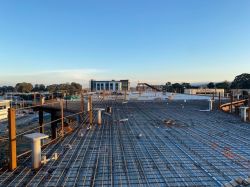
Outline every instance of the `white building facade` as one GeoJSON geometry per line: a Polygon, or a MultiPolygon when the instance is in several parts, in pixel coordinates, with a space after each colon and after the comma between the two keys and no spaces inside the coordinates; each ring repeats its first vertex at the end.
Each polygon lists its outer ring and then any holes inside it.
{"type": "Polygon", "coordinates": [[[108,91],[117,92],[122,91],[122,82],[120,81],[114,81],[116,80],[108,81],[98,81],[92,80],[91,79],[90,84],[91,91],[108,91]]]}
{"type": "Polygon", "coordinates": [[[198,89],[185,89],[184,92],[185,94],[196,95],[212,95],[214,94],[215,96],[219,96],[219,93],[221,97],[224,97],[224,89],[210,89],[206,88],[204,89],[200,88],[198,89]]]}
{"type": "Polygon", "coordinates": [[[9,100],[0,100],[0,120],[7,119],[8,117],[8,110],[10,107],[10,105],[11,101],[9,100]]]}

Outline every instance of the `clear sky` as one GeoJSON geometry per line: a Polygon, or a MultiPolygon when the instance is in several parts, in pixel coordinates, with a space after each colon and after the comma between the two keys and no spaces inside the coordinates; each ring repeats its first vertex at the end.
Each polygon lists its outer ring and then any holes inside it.
{"type": "Polygon", "coordinates": [[[89,79],[120,79],[129,78],[131,82],[146,81],[150,83],[164,83],[168,81],[177,82],[196,82],[232,80],[238,74],[250,72],[250,0],[88,0],[39,0],[0,0],[0,84],[13,84],[23,81],[48,84],[75,81],[87,86],[89,79]]]}

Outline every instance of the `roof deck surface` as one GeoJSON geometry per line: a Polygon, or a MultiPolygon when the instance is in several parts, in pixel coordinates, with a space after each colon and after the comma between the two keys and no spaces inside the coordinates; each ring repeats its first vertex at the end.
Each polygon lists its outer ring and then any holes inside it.
{"type": "Polygon", "coordinates": [[[205,112],[200,112],[199,109],[207,109],[208,105],[207,101],[189,101],[185,103],[181,101],[176,101],[171,103],[153,102],[131,102],[124,104],[113,101],[100,103],[98,107],[112,106],[113,111],[112,116],[103,114],[103,126],[94,125],[91,130],[87,130],[83,125],[72,134],[68,136],[58,143],[50,146],[43,150],[43,154],[49,157],[54,153],[59,153],[59,158],[55,161],[51,161],[44,165],[37,171],[31,169],[31,159],[27,158],[25,162],[21,164],[17,170],[13,172],[4,171],[0,175],[0,186],[105,186],[220,186],[238,177],[247,178],[250,173],[250,124],[241,122],[239,118],[219,111],[205,112]],[[124,120],[126,118],[130,119],[128,121],[124,120]]]}

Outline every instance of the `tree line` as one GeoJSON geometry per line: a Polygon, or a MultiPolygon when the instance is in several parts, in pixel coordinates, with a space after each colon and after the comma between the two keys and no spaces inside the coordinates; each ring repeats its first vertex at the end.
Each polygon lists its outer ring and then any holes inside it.
{"type": "Polygon", "coordinates": [[[211,82],[207,84],[207,88],[211,88],[224,89],[227,91],[229,91],[231,89],[250,89],[250,74],[246,73],[243,73],[243,74],[236,76],[233,82],[223,81],[224,82],[215,83],[211,82]]]}
{"type": "MultiPolygon", "coordinates": [[[[82,86],[78,83],[73,82],[70,84],[71,83],[59,84],[54,84],[46,86],[43,84],[35,84],[34,86],[30,83],[23,82],[21,83],[17,83],[15,87],[11,86],[4,86],[0,87],[0,94],[4,94],[8,92],[19,92],[23,93],[36,92],[41,92],[48,91],[52,93],[53,92],[59,92],[59,91],[73,95],[74,93],[78,93],[82,90],[82,86]]],[[[223,89],[227,92],[231,89],[250,89],[250,74],[246,73],[243,73],[243,74],[236,76],[233,82],[224,81],[222,82],[217,83],[211,82],[206,85],[207,88],[212,88],[223,89]]],[[[183,93],[185,88],[186,89],[195,88],[200,88],[197,86],[193,86],[189,83],[174,83],[168,82],[163,86],[163,90],[169,92],[174,92],[183,93]]]]}
{"type": "Polygon", "coordinates": [[[18,83],[14,86],[16,87],[10,86],[4,86],[0,87],[0,94],[4,95],[5,93],[12,92],[28,93],[33,92],[45,92],[47,91],[52,93],[55,92],[62,92],[67,93],[70,95],[72,95],[76,93],[80,93],[82,89],[82,86],[78,83],[73,82],[70,84],[71,83],[59,84],[54,84],[46,86],[43,84],[35,84],[34,87],[31,83],[21,82],[23,83],[18,83]]]}
{"type": "MultiPolygon", "coordinates": [[[[232,89],[250,89],[250,74],[246,73],[243,73],[243,74],[236,76],[233,82],[225,81],[216,83],[212,82],[210,82],[204,87],[211,89],[225,89],[226,92],[229,92],[231,88],[232,89]]],[[[193,86],[189,83],[177,83],[171,84],[171,82],[167,82],[163,87],[163,90],[169,92],[171,92],[184,93],[184,89],[199,88],[198,86],[193,86]]]]}

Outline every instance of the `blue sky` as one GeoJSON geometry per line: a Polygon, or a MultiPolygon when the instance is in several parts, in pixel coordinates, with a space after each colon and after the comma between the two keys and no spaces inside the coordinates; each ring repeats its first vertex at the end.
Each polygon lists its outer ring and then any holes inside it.
{"type": "Polygon", "coordinates": [[[88,0],[66,0],[42,0],[38,1],[30,0],[11,0],[5,1],[1,0],[0,5],[0,63],[1,67],[0,84],[14,84],[21,81],[28,81],[34,83],[43,83],[47,84],[76,81],[84,85],[88,84],[89,79],[120,79],[129,78],[133,84],[139,81],[152,83],[179,82],[196,82],[233,80],[235,76],[244,72],[249,73],[250,67],[250,0],[88,0]]]}

